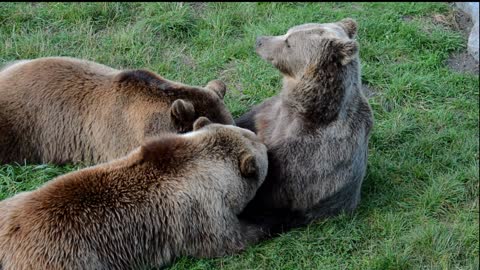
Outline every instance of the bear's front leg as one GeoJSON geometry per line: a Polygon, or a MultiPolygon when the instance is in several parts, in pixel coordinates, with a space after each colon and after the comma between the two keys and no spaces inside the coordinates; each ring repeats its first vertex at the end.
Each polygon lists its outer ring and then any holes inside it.
{"type": "Polygon", "coordinates": [[[259,242],[267,237],[267,233],[259,226],[242,221],[239,220],[238,226],[232,226],[232,231],[226,234],[221,244],[222,247],[218,254],[219,256],[232,255],[237,254],[245,250],[249,247],[259,242]]]}
{"type": "Polygon", "coordinates": [[[235,120],[235,124],[239,127],[243,128],[248,129],[257,134],[256,120],[255,116],[261,112],[262,112],[269,109],[276,103],[279,98],[276,96],[269,98],[262,103],[253,107],[252,109],[235,120]]]}

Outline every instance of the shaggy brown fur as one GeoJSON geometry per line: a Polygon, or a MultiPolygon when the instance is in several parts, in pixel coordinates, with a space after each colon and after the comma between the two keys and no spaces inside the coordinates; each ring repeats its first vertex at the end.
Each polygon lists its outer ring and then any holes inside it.
{"type": "Polygon", "coordinates": [[[279,36],[257,38],[256,51],[264,59],[272,63],[284,75],[283,89],[279,96],[274,97],[257,106],[236,121],[237,125],[256,131],[269,150],[269,170],[266,181],[242,215],[260,224],[272,227],[273,232],[306,224],[316,219],[337,214],[343,211],[350,212],[356,208],[360,199],[361,184],[365,175],[367,164],[368,141],[373,123],[373,116],[369,105],[361,90],[358,44],[353,38],[357,31],[357,23],[351,19],[346,19],[339,22],[323,24],[305,24],[291,28],[285,35],[279,36]]]}
{"type": "Polygon", "coordinates": [[[167,132],[181,133],[191,131],[193,122],[200,116],[205,116],[217,123],[232,124],[233,118],[222,102],[227,87],[220,81],[212,81],[204,88],[190,86],[167,80],[147,70],[133,70],[121,71],[89,61],[63,57],[54,57],[20,61],[12,64],[0,71],[0,163],[22,162],[35,163],[55,163],[80,162],[93,163],[104,162],[124,155],[141,144],[146,137],[167,132]]]}
{"type": "Polygon", "coordinates": [[[252,198],[266,176],[268,166],[266,148],[251,131],[232,126],[212,124],[202,116],[194,124],[196,131],[181,135],[170,134],[150,141],[133,151],[126,157],[58,177],[35,191],[22,193],[0,202],[0,265],[7,269],[133,269],[164,266],[178,256],[215,257],[238,252],[262,238],[262,230],[238,220],[237,216],[252,198]]]}

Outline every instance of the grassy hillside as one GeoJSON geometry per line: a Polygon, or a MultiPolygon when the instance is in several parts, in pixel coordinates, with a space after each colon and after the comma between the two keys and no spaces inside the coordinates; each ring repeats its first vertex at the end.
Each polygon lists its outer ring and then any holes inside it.
{"type": "MultiPolygon", "coordinates": [[[[253,46],[256,35],[281,35],[291,26],[308,22],[333,22],[349,16],[358,21],[363,83],[371,89],[370,103],[374,111],[375,125],[370,142],[368,172],[362,190],[362,201],[355,215],[339,217],[316,223],[254,246],[239,255],[211,260],[179,259],[170,269],[465,269],[479,269],[479,80],[478,75],[454,73],[443,64],[451,53],[466,50],[466,38],[444,24],[436,23],[435,16],[452,19],[452,11],[446,3],[150,3],[89,3],[73,4],[51,3],[1,3],[0,8],[0,64],[13,60],[49,56],[69,56],[88,59],[118,68],[147,68],[169,79],[195,85],[205,85],[209,80],[220,78],[226,82],[230,91],[226,97],[227,107],[238,117],[252,106],[277,93],[280,88],[280,75],[274,68],[260,59],[254,52],[253,46]]],[[[75,166],[58,167],[49,165],[25,166],[12,164],[0,166],[0,200],[25,190],[31,190],[58,175],[79,168],[75,166]]]]}

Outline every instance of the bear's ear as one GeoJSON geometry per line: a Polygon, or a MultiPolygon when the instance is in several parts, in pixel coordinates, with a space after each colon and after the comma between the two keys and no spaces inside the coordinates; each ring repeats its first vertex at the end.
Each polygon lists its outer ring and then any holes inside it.
{"type": "Polygon", "coordinates": [[[256,161],[253,155],[249,154],[244,154],[240,156],[239,160],[240,172],[243,177],[254,177],[257,171],[256,161]]]}
{"type": "Polygon", "coordinates": [[[171,115],[173,119],[179,122],[185,122],[189,121],[190,123],[194,120],[195,112],[193,104],[182,99],[176,99],[171,106],[171,115]]]}
{"type": "Polygon", "coordinates": [[[353,38],[356,36],[357,32],[357,22],[354,20],[350,18],[346,18],[336,23],[339,25],[343,28],[349,37],[349,38],[353,38]]]}
{"type": "Polygon", "coordinates": [[[202,117],[204,116],[200,117],[194,122],[193,127],[193,131],[195,131],[202,128],[212,123],[211,122],[207,117],[202,117]]]}
{"type": "Polygon", "coordinates": [[[336,39],[333,41],[334,49],[339,56],[341,64],[346,65],[352,61],[355,57],[358,52],[358,44],[357,42],[353,40],[336,39]]]}
{"type": "Polygon", "coordinates": [[[223,100],[227,90],[225,83],[224,83],[220,80],[213,80],[207,83],[206,88],[213,91],[223,100]]]}

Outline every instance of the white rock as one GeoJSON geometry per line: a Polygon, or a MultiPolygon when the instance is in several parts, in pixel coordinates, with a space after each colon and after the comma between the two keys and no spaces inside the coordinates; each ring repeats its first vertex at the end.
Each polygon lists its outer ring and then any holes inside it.
{"type": "Polygon", "coordinates": [[[479,60],[479,22],[477,21],[471,31],[468,42],[468,51],[478,62],[479,60]]]}
{"type": "Polygon", "coordinates": [[[470,33],[468,43],[468,52],[479,62],[479,2],[456,2],[455,5],[469,15],[474,23],[474,25],[470,33]]]}

